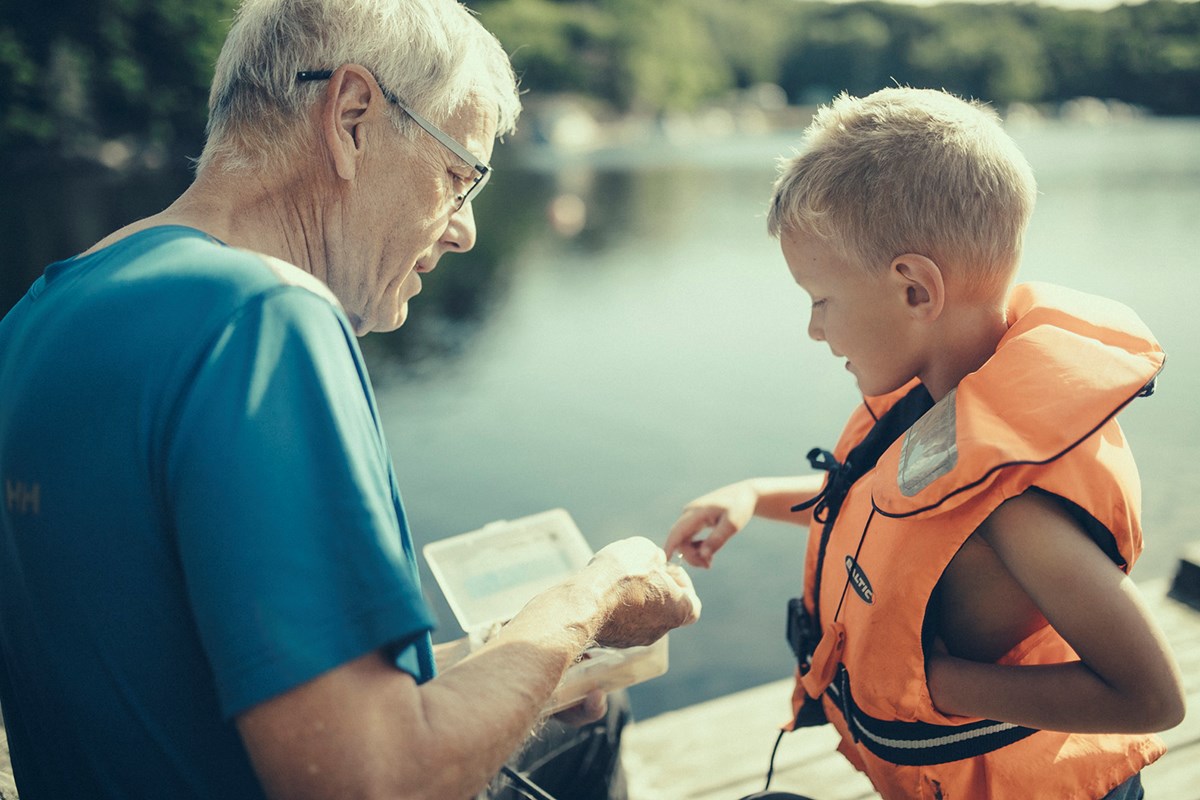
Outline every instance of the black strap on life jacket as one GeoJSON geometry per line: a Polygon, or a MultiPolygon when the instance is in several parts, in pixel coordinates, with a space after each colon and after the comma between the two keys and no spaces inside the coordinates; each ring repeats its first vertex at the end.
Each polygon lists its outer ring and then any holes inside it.
{"type": "MultiPolygon", "coordinates": [[[[813,591],[814,608],[811,614],[800,597],[788,600],[786,638],[797,660],[802,674],[809,669],[813,652],[821,637],[820,610],[820,585],[828,543],[833,527],[846,496],[855,482],[874,467],[881,455],[933,405],[932,397],[923,385],[917,385],[880,418],[868,407],[877,422],[860,443],[851,450],[844,462],[839,463],[832,453],[818,448],[809,451],[807,457],[813,468],[828,471],[830,475],[820,493],[809,500],[791,507],[794,512],[814,507],[813,518],[823,525],[818,552],[813,591]]],[[[820,701],[810,698],[798,710],[793,722],[793,728],[817,726],[827,723],[820,701]]]]}
{"type": "Polygon", "coordinates": [[[797,512],[813,507],[813,519],[822,524],[827,524],[831,517],[835,518],[848,491],[859,475],[852,474],[856,465],[849,456],[845,462],[838,462],[832,452],[820,448],[813,448],[805,455],[813,469],[825,471],[830,473],[826,483],[818,494],[806,501],[792,506],[790,511],[797,512]]]}
{"type": "Polygon", "coordinates": [[[1016,742],[1036,733],[1037,729],[991,720],[984,720],[963,725],[939,725],[921,722],[906,722],[876,719],[863,712],[855,703],[851,694],[848,672],[842,665],[826,693],[838,706],[854,739],[879,758],[894,764],[909,766],[933,765],[979,756],[1016,742]]]}
{"type": "Polygon", "coordinates": [[[839,463],[831,452],[815,447],[805,455],[813,469],[830,472],[829,478],[819,494],[809,500],[791,507],[792,512],[804,510],[815,506],[812,518],[828,527],[832,525],[852,485],[875,465],[884,452],[923,415],[935,404],[924,385],[918,384],[878,420],[861,442],[852,449],[844,462],[839,463]]]}
{"type": "MultiPolygon", "coordinates": [[[[880,418],[861,442],[850,451],[845,461],[841,463],[829,452],[816,447],[806,455],[813,469],[828,471],[830,475],[820,493],[809,500],[791,507],[793,513],[814,507],[813,519],[823,524],[813,590],[814,608],[811,620],[793,620],[795,613],[803,609],[803,602],[789,602],[788,640],[803,669],[813,650],[793,640],[793,634],[807,628],[820,639],[820,584],[828,541],[845,497],[855,482],[874,467],[881,456],[893,443],[933,406],[933,399],[923,384],[918,384],[880,418]]],[[[816,638],[810,644],[815,648],[816,638]]]]}

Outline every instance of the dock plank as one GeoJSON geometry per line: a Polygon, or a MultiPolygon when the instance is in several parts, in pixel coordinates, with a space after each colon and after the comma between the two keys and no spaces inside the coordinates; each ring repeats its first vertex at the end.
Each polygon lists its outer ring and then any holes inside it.
{"type": "Polygon", "coordinates": [[[1143,771],[1143,784],[1148,798],[1160,798],[1174,800],[1200,800],[1200,747],[1193,745],[1187,747],[1168,751],[1160,760],[1143,771]]]}
{"type": "Polygon", "coordinates": [[[2,719],[0,719],[0,800],[17,800],[17,794],[9,756],[9,748],[2,719]]]}
{"type": "MultiPolygon", "coordinates": [[[[787,678],[634,724],[625,733],[623,751],[631,798],[684,798],[705,800],[709,797],[727,799],[762,789],[771,751],[782,723],[790,716],[791,680],[787,678]]],[[[823,726],[786,735],[780,745],[772,787],[799,792],[821,788],[831,800],[852,800],[873,795],[869,781],[842,759],[827,759],[838,739],[832,728],[823,726]],[[827,787],[836,783],[841,789],[838,794],[828,794],[827,787]]]]}

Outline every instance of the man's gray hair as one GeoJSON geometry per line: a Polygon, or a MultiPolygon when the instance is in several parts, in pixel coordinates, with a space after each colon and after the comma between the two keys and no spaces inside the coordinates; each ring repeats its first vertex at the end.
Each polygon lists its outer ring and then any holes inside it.
{"type": "MultiPolygon", "coordinates": [[[[258,168],[294,153],[306,131],[299,120],[323,90],[321,83],[297,83],[297,71],[332,69],[351,62],[368,68],[380,83],[418,113],[436,121],[446,119],[473,95],[497,112],[497,137],[513,131],[520,108],[517,83],[509,60],[498,41],[457,0],[243,0],[217,62],[209,102],[208,138],[198,164],[200,170],[219,160],[225,169],[258,168]]],[[[401,131],[411,131],[410,119],[395,107],[392,115],[401,131]]]]}

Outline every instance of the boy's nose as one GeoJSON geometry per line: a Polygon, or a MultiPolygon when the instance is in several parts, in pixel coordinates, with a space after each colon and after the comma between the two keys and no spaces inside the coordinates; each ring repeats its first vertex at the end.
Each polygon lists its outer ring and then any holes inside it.
{"type": "Polygon", "coordinates": [[[823,341],[825,339],[822,326],[818,324],[815,313],[811,314],[807,330],[809,337],[815,341],[823,341]]]}

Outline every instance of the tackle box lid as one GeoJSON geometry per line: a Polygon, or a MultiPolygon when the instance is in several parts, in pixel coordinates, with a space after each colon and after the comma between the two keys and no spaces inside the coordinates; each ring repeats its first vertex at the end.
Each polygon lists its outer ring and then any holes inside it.
{"type": "Polygon", "coordinates": [[[512,618],[534,596],[578,571],[590,561],[594,553],[566,509],[559,508],[513,520],[495,521],[475,530],[430,543],[423,547],[423,554],[454,615],[464,631],[469,633],[512,618]]]}

